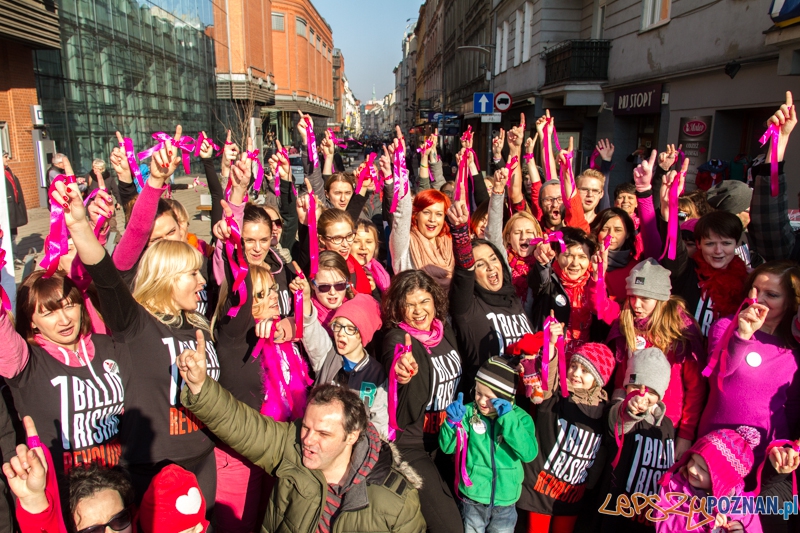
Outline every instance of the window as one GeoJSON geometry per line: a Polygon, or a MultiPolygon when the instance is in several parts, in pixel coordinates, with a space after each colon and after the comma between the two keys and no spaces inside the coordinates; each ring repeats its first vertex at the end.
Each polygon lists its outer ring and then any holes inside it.
{"type": "Polygon", "coordinates": [[[524,6],[523,33],[522,44],[522,62],[526,62],[530,60],[532,25],[533,8],[531,2],[526,2],[524,6]]]}
{"type": "Polygon", "coordinates": [[[667,22],[669,19],[671,0],[644,0],[643,7],[642,30],[661,23],[667,22]]]}
{"type": "Polygon", "coordinates": [[[284,22],[284,14],[280,13],[272,13],[272,31],[285,31],[284,22]]]}
{"type": "Polygon", "coordinates": [[[522,34],[522,12],[518,10],[516,12],[514,28],[514,67],[518,66],[521,62],[522,34]]]}
{"type": "Polygon", "coordinates": [[[8,152],[13,159],[13,153],[11,147],[10,139],[9,126],[7,122],[0,122],[0,145],[2,145],[2,152],[8,152]]]}
{"type": "Polygon", "coordinates": [[[496,37],[495,60],[495,65],[494,74],[495,76],[499,74],[501,70],[501,66],[500,65],[501,61],[502,39],[502,29],[499,25],[497,28],[496,37]]]}
{"type": "Polygon", "coordinates": [[[305,20],[299,17],[296,17],[296,34],[305,37],[307,37],[306,28],[307,30],[307,24],[305,20]]]}
{"type": "Polygon", "coordinates": [[[501,53],[500,70],[501,72],[505,72],[507,68],[508,54],[509,27],[508,21],[504,21],[502,28],[502,39],[501,43],[502,49],[501,53]]]}
{"type": "Polygon", "coordinates": [[[321,38],[318,36],[317,35],[316,46],[316,47],[319,52],[321,45],[321,38]]]}
{"type": "Polygon", "coordinates": [[[601,4],[598,8],[597,17],[595,22],[594,37],[596,39],[603,39],[604,33],[604,23],[606,7],[605,4],[601,4]]]}

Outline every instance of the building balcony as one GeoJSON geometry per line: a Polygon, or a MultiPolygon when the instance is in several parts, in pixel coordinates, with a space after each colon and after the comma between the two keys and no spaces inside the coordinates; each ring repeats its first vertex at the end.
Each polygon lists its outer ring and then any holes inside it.
{"type": "Polygon", "coordinates": [[[567,40],[544,52],[546,62],[544,87],[579,82],[608,81],[608,67],[611,42],[607,40],[567,40]]]}

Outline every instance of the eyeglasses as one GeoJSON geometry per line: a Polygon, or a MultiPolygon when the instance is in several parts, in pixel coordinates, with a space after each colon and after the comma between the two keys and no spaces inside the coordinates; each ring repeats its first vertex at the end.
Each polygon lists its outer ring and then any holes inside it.
{"type": "Polygon", "coordinates": [[[354,240],[356,235],[352,232],[345,236],[336,236],[330,237],[328,236],[322,237],[327,241],[331,242],[332,244],[337,246],[342,244],[345,240],[346,241],[351,244],[354,240]]]}
{"type": "Polygon", "coordinates": [[[594,189],[582,187],[578,189],[582,192],[587,196],[595,196],[600,195],[603,191],[599,189],[594,189]]]}
{"type": "Polygon", "coordinates": [[[283,223],[281,219],[271,219],[272,225],[278,227],[282,227],[283,223]]]}
{"type": "Polygon", "coordinates": [[[328,293],[332,288],[338,292],[344,291],[348,287],[349,283],[346,281],[337,282],[332,284],[323,283],[319,285],[314,279],[312,282],[319,291],[323,293],[328,293]]]}
{"type": "Polygon", "coordinates": [[[359,331],[357,327],[349,325],[344,325],[337,322],[332,322],[330,325],[333,333],[336,334],[343,330],[347,336],[354,336],[359,331]]]}
{"type": "Polygon", "coordinates": [[[98,525],[94,525],[77,532],[80,533],[104,533],[106,527],[108,527],[115,531],[121,531],[130,526],[132,521],[131,511],[127,508],[111,517],[111,519],[106,524],[98,525]]]}
{"type": "Polygon", "coordinates": [[[547,197],[543,199],[543,204],[547,205],[550,204],[559,204],[563,203],[563,198],[560,196],[556,196],[552,197],[547,197]]]}
{"type": "Polygon", "coordinates": [[[276,294],[279,290],[279,286],[278,283],[274,283],[274,284],[268,287],[266,291],[263,290],[256,293],[255,297],[259,299],[263,299],[271,294],[271,292],[276,292],[276,294]]]}

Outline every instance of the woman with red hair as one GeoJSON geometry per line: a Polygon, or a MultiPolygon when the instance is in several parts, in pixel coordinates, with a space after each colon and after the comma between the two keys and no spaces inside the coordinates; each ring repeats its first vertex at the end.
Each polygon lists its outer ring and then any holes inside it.
{"type": "MultiPolygon", "coordinates": [[[[445,223],[445,214],[451,203],[449,197],[436,189],[428,189],[418,193],[412,202],[411,195],[407,194],[398,201],[397,211],[393,214],[392,228],[389,243],[393,269],[395,273],[407,270],[423,270],[448,292],[455,265],[453,250],[449,229],[445,223]]],[[[421,182],[428,178],[431,168],[437,180],[442,178],[442,162],[438,162],[420,165],[419,176],[421,182]]],[[[428,153],[436,148],[432,147],[422,153],[422,163],[429,161],[428,153]]],[[[404,142],[396,140],[393,149],[404,149],[404,142]]],[[[386,189],[391,195],[392,185],[387,183],[386,189]]],[[[382,160],[382,168],[390,163],[382,160]]],[[[385,154],[382,158],[389,159],[385,154]]]]}

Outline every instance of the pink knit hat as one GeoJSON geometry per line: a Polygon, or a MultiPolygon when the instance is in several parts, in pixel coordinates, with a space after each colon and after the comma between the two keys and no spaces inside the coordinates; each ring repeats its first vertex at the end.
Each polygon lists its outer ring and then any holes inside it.
{"type": "Polygon", "coordinates": [[[366,346],[372,339],[376,331],[380,329],[382,325],[381,313],[379,304],[372,296],[358,292],[355,297],[344,302],[335,312],[330,322],[341,316],[351,321],[358,329],[361,336],[362,346],[366,346]]]}
{"type": "Polygon", "coordinates": [[[718,498],[739,493],[744,489],[744,479],[749,473],[753,466],[754,460],[753,450],[760,442],[760,434],[755,428],[748,426],[741,426],[735,431],[728,429],[722,429],[716,430],[700,438],[682,457],[680,461],[676,462],[662,479],[661,484],[666,486],[671,475],[687,463],[692,454],[698,454],[706,461],[711,479],[713,495],[718,498]]]}
{"type": "Polygon", "coordinates": [[[606,345],[598,343],[585,343],[576,348],[571,357],[571,361],[576,361],[583,365],[592,375],[597,383],[602,387],[607,383],[614,369],[615,363],[615,358],[611,351],[606,345]]]}

